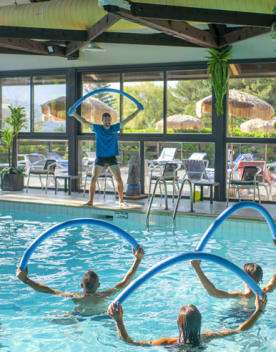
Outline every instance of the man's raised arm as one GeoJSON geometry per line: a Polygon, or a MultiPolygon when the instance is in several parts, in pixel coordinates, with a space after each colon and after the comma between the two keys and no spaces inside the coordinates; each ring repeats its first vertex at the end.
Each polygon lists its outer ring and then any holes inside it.
{"type": "Polygon", "coordinates": [[[135,112],[130,115],[125,119],[122,121],[121,120],[120,126],[122,127],[127,123],[133,119],[138,113],[140,111],[142,111],[138,108],[135,112]]]}
{"type": "Polygon", "coordinates": [[[127,286],[132,279],[135,274],[144,255],[144,251],[142,247],[138,246],[137,250],[132,249],[133,255],[135,256],[135,260],[133,264],[125,276],[123,280],[118,283],[115,287],[101,292],[99,293],[103,296],[109,296],[114,294],[123,288],[127,286]]]}
{"type": "Polygon", "coordinates": [[[52,289],[47,286],[40,283],[34,281],[29,278],[28,277],[28,271],[27,267],[26,270],[22,270],[19,266],[16,273],[17,278],[21,281],[26,284],[30,287],[36,291],[44,293],[59,295],[61,295],[67,297],[72,297],[75,295],[71,293],[69,293],[63,292],[58,290],[52,289]]]}
{"type": "MultiPolygon", "coordinates": [[[[74,111],[73,110],[72,114],[69,115],[73,117],[81,123],[91,128],[93,125],[93,123],[89,122],[81,116],[74,111]]],[[[69,110],[69,112],[71,108],[70,106],[69,110]]]]}

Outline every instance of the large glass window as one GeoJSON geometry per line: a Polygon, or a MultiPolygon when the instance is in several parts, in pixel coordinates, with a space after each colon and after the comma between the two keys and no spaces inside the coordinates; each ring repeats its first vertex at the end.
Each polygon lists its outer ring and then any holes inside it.
{"type": "MultiPolygon", "coordinates": [[[[212,120],[211,116],[212,112],[211,91],[211,84],[206,78],[206,70],[199,70],[195,71],[168,71],[167,74],[167,133],[212,133],[212,120]]],[[[162,123],[160,123],[160,127],[162,127],[162,123]]]]}
{"type": "Polygon", "coordinates": [[[20,139],[18,149],[18,160],[19,164],[24,165],[25,158],[23,157],[27,154],[35,153],[43,155],[45,159],[55,159],[57,162],[57,171],[68,172],[68,145],[67,141],[51,141],[47,140],[43,141],[33,140],[24,140],[20,139]]]}
{"type": "MultiPolygon", "coordinates": [[[[97,124],[102,124],[102,114],[105,112],[110,112],[112,119],[112,124],[120,122],[120,95],[116,93],[110,92],[102,92],[86,99],[81,105],[81,114],[84,118],[90,122],[97,124]]],[[[120,89],[120,75],[111,73],[109,74],[88,73],[82,75],[82,94],[83,96],[92,91],[100,89],[109,88],[120,89]]],[[[82,132],[91,132],[90,128],[86,126],[82,126],[82,132]]]]}
{"type": "MultiPolygon", "coordinates": [[[[158,127],[163,120],[163,93],[164,87],[163,76],[163,72],[130,72],[124,74],[124,91],[132,96],[140,102],[144,106],[144,110],[140,111],[136,116],[123,127],[123,133],[163,133],[163,130],[158,127]]],[[[123,98],[123,119],[127,118],[132,113],[137,109],[136,105],[130,100],[124,97],[123,98]]]]}
{"type": "MultiPolygon", "coordinates": [[[[232,180],[246,180],[246,174],[243,175],[244,171],[252,173],[250,177],[257,172],[256,178],[259,187],[261,200],[267,201],[272,200],[276,201],[276,192],[275,188],[276,180],[276,164],[275,160],[276,144],[252,144],[234,143],[227,145],[228,154],[227,167],[227,184],[229,187],[229,182],[232,180]],[[247,171],[244,167],[251,167],[247,171]]],[[[233,187],[228,188],[229,192],[229,198],[235,199],[239,197],[246,200],[253,200],[254,192],[253,182],[251,182],[251,187],[241,186],[239,191],[233,187]]],[[[258,199],[258,194],[257,189],[255,187],[256,199],[258,199]]]]}
{"type": "Polygon", "coordinates": [[[234,78],[230,79],[229,88],[228,125],[228,136],[239,137],[253,137],[257,138],[262,137],[276,137],[276,120],[274,117],[276,106],[276,80],[275,76],[270,78],[234,78]]]}
{"type": "MultiPolygon", "coordinates": [[[[191,159],[196,160],[202,160],[202,178],[208,177],[210,179],[214,179],[214,144],[201,142],[202,143],[184,143],[180,142],[176,143],[164,142],[145,142],[145,189],[146,193],[152,193],[156,178],[162,175],[167,177],[168,194],[170,195],[177,194],[179,188],[177,180],[180,180],[187,176],[183,160],[191,159]],[[162,159],[165,150],[166,151],[165,160],[172,160],[166,164],[162,159]],[[173,179],[173,172],[175,169],[175,179],[173,179]],[[174,165],[172,168],[169,164],[170,163],[174,165]]],[[[190,192],[189,185],[185,183],[183,191],[183,196],[189,196],[190,192]]],[[[204,191],[204,196],[209,196],[209,190],[207,187],[204,191]]],[[[160,189],[162,192],[162,188],[156,188],[156,194],[160,194],[160,189]]]]}
{"type": "Polygon", "coordinates": [[[55,76],[39,76],[33,77],[34,93],[34,132],[53,132],[57,133],[66,131],[66,77],[62,75],[55,76]]]}
{"type": "Polygon", "coordinates": [[[1,86],[0,95],[1,114],[0,115],[0,128],[4,129],[7,127],[5,123],[5,119],[10,115],[9,105],[16,107],[20,106],[25,108],[24,110],[26,117],[27,122],[22,130],[22,131],[26,132],[30,132],[30,77],[9,77],[7,78],[1,78],[0,81],[1,86]]]}
{"type": "MultiPolygon", "coordinates": [[[[95,142],[91,140],[85,140],[80,142],[81,157],[82,163],[82,190],[85,186],[86,191],[88,192],[91,178],[91,173],[92,169],[96,156],[95,142]],[[88,177],[86,181],[86,174],[88,177]]],[[[120,169],[125,191],[126,191],[127,187],[128,176],[129,170],[129,161],[133,155],[139,155],[139,142],[123,142],[119,142],[119,154],[117,158],[120,169]]],[[[110,174],[109,172],[106,185],[104,185],[105,180],[102,178],[100,178],[97,186],[97,191],[103,191],[104,186],[107,193],[108,192],[113,192],[114,190],[113,184],[110,179],[110,174]]],[[[114,183],[117,191],[116,183],[114,179],[114,183]]],[[[105,174],[105,171],[102,173],[105,174]]]]}

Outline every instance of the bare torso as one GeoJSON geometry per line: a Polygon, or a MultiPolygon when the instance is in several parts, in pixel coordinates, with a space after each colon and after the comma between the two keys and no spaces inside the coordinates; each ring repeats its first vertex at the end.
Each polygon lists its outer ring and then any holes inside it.
{"type": "Polygon", "coordinates": [[[74,304],[75,302],[75,307],[73,311],[74,314],[78,314],[84,316],[88,316],[98,314],[102,314],[100,313],[106,312],[108,304],[107,303],[107,298],[103,297],[100,293],[96,293],[94,294],[86,295],[80,294],[76,294],[72,297],[74,304]]]}

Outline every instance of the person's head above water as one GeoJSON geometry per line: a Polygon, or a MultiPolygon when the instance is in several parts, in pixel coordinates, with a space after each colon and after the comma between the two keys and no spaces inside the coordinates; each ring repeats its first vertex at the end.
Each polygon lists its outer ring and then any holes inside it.
{"type": "Polygon", "coordinates": [[[248,263],[244,265],[244,270],[249,276],[253,278],[254,281],[258,284],[262,281],[263,277],[263,271],[260,265],[253,263],[248,263]]]}
{"type": "Polygon", "coordinates": [[[177,322],[179,330],[179,343],[190,344],[194,346],[199,346],[200,344],[201,317],[201,314],[195,305],[186,305],[181,308],[179,312],[177,322]]]}
{"type": "Polygon", "coordinates": [[[92,270],[90,270],[83,276],[81,286],[82,287],[85,294],[94,294],[100,285],[99,278],[97,274],[92,270]]]}
{"type": "Polygon", "coordinates": [[[103,126],[106,128],[110,128],[111,124],[111,116],[108,112],[104,112],[106,113],[103,113],[102,118],[103,126]]]}

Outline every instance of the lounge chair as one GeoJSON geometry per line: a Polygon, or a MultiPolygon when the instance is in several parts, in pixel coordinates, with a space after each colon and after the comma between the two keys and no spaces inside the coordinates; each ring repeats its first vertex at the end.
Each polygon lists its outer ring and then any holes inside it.
{"type": "Polygon", "coordinates": [[[161,153],[157,160],[156,159],[149,162],[153,163],[155,165],[159,165],[168,161],[172,161],[174,159],[176,151],[177,148],[163,148],[161,153]]]}
{"type": "MultiPolygon", "coordinates": [[[[163,148],[163,149],[158,159],[152,160],[147,160],[147,165],[149,176],[149,181],[148,198],[150,198],[151,194],[152,181],[157,181],[158,178],[163,177],[167,183],[171,183],[173,186],[173,199],[174,201],[175,188],[178,188],[177,176],[177,172],[181,166],[178,162],[173,162],[177,148],[163,148]]],[[[161,183],[160,185],[160,194],[162,197],[161,183]]]]}

